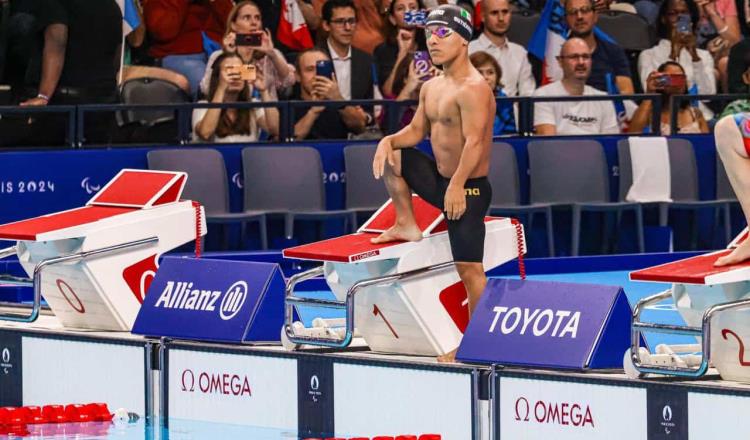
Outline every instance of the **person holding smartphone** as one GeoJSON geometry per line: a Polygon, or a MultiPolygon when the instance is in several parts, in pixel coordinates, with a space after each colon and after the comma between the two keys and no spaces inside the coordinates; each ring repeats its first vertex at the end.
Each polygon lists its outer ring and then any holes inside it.
{"type": "MultiPolygon", "coordinates": [[[[365,128],[364,123],[365,119],[364,112],[360,106],[341,105],[337,107],[327,106],[295,106],[293,111],[294,123],[294,136],[295,140],[306,139],[346,139],[350,133],[361,133],[365,128]]],[[[314,48],[302,52],[297,58],[297,68],[299,84],[295,87],[291,99],[297,101],[343,101],[335,76],[330,58],[325,51],[319,48],[314,48]]]]}
{"type": "MultiPolygon", "coordinates": [[[[685,72],[687,82],[687,91],[695,84],[698,94],[716,94],[716,78],[714,62],[713,58],[708,51],[698,48],[695,33],[695,25],[700,17],[698,7],[693,0],[665,0],[661,6],[657,26],[657,32],[661,39],[657,45],[640,53],[638,60],[638,67],[643,90],[648,90],[647,81],[651,72],[658,70],[659,66],[668,61],[678,62],[685,72]]],[[[701,110],[708,119],[712,119],[713,113],[701,103],[701,110]]]]}
{"type": "MultiPolygon", "coordinates": [[[[418,100],[421,88],[425,82],[441,73],[438,69],[429,62],[429,54],[426,52],[419,52],[415,53],[411,53],[401,60],[394,70],[393,92],[395,101],[418,100]]],[[[398,107],[398,113],[399,129],[409,124],[416,111],[417,107],[413,105],[408,107],[404,106],[398,107]]]]}
{"type": "MultiPolygon", "coordinates": [[[[258,140],[261,128],[273,136],[278,136],[278,113],[275,108],[268,107],[264,108],[198,108],[193,111],[193,120],[194,134],[198,140],[209,142],[254,142],[258,140]]],[[[257,70],[253,65],[246,65],[237,54],[225,53],[215,58],[209,92],[211,103],[232,103],[253,101],[253,93],[257,91],[262,102],[274,101],[266,87],[266,82],[262,71],[257,70]]]]}
{"type": "MultiPolygon", "coordinates": [[[[660,116],[661,134],[665,136],[676,133],[684,134],[691,133],[708,133],[708,125],[699,108],[692,106],[690,101],[686,100],[681,101],[680,107],[677,111],[677,126],[675,130],[670,124],[672,111],[672,95],[687,94],[687,80],[683,67],[678,63],[669,61],[659,66],[657,70],[650,73],[647,79],[647,94],[659,93],[661,97],[661,112],[660,116]]],[[[653,111],[653,103],[649,100],[643,100],[635,112],[628,126],[628,133],[649,133],[651,125],[651,118],[653,111]]]]}
{"type": "Polygon", "coordinates": [[[273,46],[273,41],[269,31],[263,28],[263,23],[260,10],[254,2],[249,0],[244,0],[236,4],[230,12],[227,21],[226,32],[222,41],[222,50],[216,51],[209,56],[207,67],[200,85],[201,92],[207,96],[212,73],[211,66],[216,58],[223,52],[237,53],[245,63],[253,63],[258,70],[263,72],[263,76],[266,82],[266,87],[273,98],[278,100],[278,91],[292,86],[295,82],[295,74],[294,67],[288,63],[281,52],[273,46]]]}
{"type": "Polygon", "coordinates": [[[393,90],[393,83],[395,79],[395,67],[417,50],[426,50],[426,46],[423,32],[418,32],[419,26],[414,21],[407,23],[406,19],[407,13],[416,18],[422,15],[414,13],[424,8],[421,0],[391,0],[386,12],[387,16],[384,22],[385,41],[374,49],[373,56],[381,89],[383,96],[399,94],[393,90]]]}

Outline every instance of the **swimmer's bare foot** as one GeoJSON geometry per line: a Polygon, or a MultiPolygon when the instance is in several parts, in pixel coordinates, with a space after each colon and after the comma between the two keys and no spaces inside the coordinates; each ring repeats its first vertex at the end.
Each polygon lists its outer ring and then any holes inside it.
{"type": "Polygon", "coordinates": [[[377,237],[370,240],[373,244],[384,243],[396,241],[419,241],[422,237],[422,232],[416,224],[412,223],[411,225],[407,226],[396,224],[377,237]]]}
{"type": "Polygon", "coordinates": [[[436,357],[438,363],[454,363],[456,355],[458,348],[455,349],[442,355],[437,356],[437,359],[436,357]]]}
{"type": "Polygon", "coordinates": [[[741,263],[746,260],[750,259],[750,240],[745,240],[736,248],[729,254],[720,258],[715,261],[714,266],[724,266],[741,263]]]}

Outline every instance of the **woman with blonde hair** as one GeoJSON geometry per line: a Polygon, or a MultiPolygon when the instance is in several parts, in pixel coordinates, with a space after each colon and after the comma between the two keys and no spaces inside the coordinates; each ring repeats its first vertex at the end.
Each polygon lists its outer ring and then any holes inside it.
{"type": "Polygon", "coordinates": [[[268,29],[264,29],[260,10],[254,1],[244,0],[235,5],[229,14],[224,38],[222,44],[222,50],[215,51],[209,58],[206,71],[200,85],[203,93],[207,95],[212,75],[212,69],[213,61],[223,52],[237,53],[246,64],[254,64],[265,79],[266,87],[273,98],[278,99],[277,91],[293,86],[296,80],[294,66],[288,63],[281,52],[274,48],[272,39],[268,29]],[[252,46],[237,44],[237,34],[255,34],[260,36],[260,45],[252,46]]]}

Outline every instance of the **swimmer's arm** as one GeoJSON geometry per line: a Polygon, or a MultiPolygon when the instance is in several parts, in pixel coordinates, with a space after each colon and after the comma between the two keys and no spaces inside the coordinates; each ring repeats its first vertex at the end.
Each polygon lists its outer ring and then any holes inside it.
{"type": "Polygon", "coordinates": [[[426,83],[420,90],[418,106],[413,118],[409,124],[393,135],[387,136],[393,149],[409,148],[415,146],[422,141],[429,132],[430,125],[425,112],[425,91],[428,87],[426,83]]]}
{"type": "Polygon", "coordinates": [[[490,89],[484,83],[466,86],[466,92],[461,94],[457,99],[461,118],[461,130],[465,141],[458,166],[450,181],[449,186],[454,186],[463,190],[465,182],[479,165],[485,149],[485,137],[487,132],[491,130],[491,125],[494,120],[495,102],[490,89]]]}
{"type": "Polygon", "coordinates": [[[495,100],[489,87],[482,83],[465,86],[466,90],[457,97],[461,119],[461,126],[462,134],[465,140],[457,168],[450,180],[445,195],[444,203],[446,218],[450,220],[458,220],[466,210],[466,197],[464,191],[464,186],[467,180],[479,165],[485,150],[488,146],[485,141],[486,135],[491,129],[491,125],[495,115],[495,100]]]}

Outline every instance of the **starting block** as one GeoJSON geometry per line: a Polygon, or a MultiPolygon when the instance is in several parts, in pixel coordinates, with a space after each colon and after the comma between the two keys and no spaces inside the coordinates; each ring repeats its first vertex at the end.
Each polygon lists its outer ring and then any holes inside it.
{"type": "Polygon", "coordinates": [[[626,373],[635,378],[651,373],[688,377],[701,377],[711,365],[716,368],[723,379],[749,382],[750,378],[750,362],[746,361],[744,341],[750,341],[750,261],[730,266],[715,267],[714,262],[748,239],[749,232],[746,227],[730,244],[727,249],[632,272],[629,279],[636,281],[668,282],[673,284],[670,289],[638,301],[633,311],[631,347],[625,354],[624,363],[626,373]],[[646,307],[671,298],[686,323],[684,326],[642,322],[639,316],[646,307]],[[637,342],[643,332],[667,333],[692,336],[697,339],[697,344],[666,345],[662,344],[656,347],[656,353],[651,353],[637,342]]]}
{"type": "Polygon", "coordinates": [[[0,226],[0,240],[17,240],[17,245],[0,251],[0,258],[16,254],[25,271],[33,278],[34,302],[30,315],[8,314],[0,315],[0,320],[32,322],[38,317],[42,295],[63,325],[67,327],[104,330],[130,331],[158,265],[158,259],[161,254],[207,234],[203,207],[195,202],[179,200],[188,176],[184,173],[123,169],[83,207],[7,224],[0,226]]]}
{"type": "MultiPolygon", "coordinates": [[[[373,244],[369,242],[395,223],[395,209],[389,200],[354,234],[287,249],[282,252],[286,258],[319,261],[323,265],[291,277],[287,282],[285,305],[285,323],[281,336],[285,347],[294,349],[303,344],[342,348],[349,345],[356,331],[373,351],[406,354],[434,356],[445,354],[457,348],[469,319],[467,294],[453,263],[447,231],[447,225],[442,212],[418,197],[412,196],[416,221],[423,233],[422,241],[373,244]],[[294,308],[298,305],[339,308],[346,310],[346,318],[324,322],[316,320],[313,328],[305,328],[300,322],[294,322],[294,308]],[[294,295],[295,284],[322,275],[336,297],[336,301],[301,298],[294,295]]],[[[523,255],[526,251],[522,224],[510,218],[485,217],[486,232],[483,263],[486,271],[523,255]]]]}

